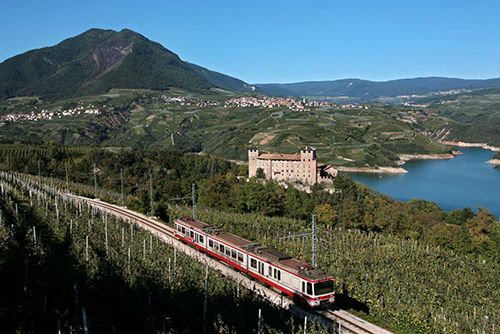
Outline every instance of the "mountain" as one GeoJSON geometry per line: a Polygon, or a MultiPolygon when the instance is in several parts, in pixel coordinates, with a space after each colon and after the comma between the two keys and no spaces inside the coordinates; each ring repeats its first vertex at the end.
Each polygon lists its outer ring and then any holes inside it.
{"type": "Polygon", "coordinates": [[[210,70],[195,64],[187,63],[195,72],[212,84],[220,88],[232,91],[239,92],[260,92],[261,90],[252,85],[248,84],[241,80],[218,72],[210,70]]]}
{"type": "Polygon", "coordinates": [[[257,87],[263,90],[266,94],[275,95],[304,96],[314,96],[319,97],[332,96],[346,96],[363,100],[373,100],[381,97],[388,96],[409,95],[413,94],[422,95],[433,92],[463,89],[473,90],[487,88],[500,88],[500,79],[473,80],[439,77],[426,77],[424,78],[417,78],[393,80],[380,82],[356,79],[344,79],[332,81],[314,81],[279,84],[256,84],[257,87]]]}
{"type": "Polygon", "coordinates": [[[169,87],[177,87],[194,91],[204,91],[216,87],[226,88],[232,87],[247,91],[246,84],[240,80],[184,62],[174,53],[162,46],[131,30],[125,29],[118,31],[98,29],[91,29],[81,34],[65,40],[54,46],[29,51],[6,60],[0,64],[0,99],[18,96],[40,96],[50,99],[104,93],[113,88],[167,89],[169,87]]]}

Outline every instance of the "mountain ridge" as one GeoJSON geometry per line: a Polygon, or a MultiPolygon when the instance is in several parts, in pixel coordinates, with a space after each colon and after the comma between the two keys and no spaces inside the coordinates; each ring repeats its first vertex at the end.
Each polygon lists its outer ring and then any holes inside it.
{"type": "Polygon", "coordinates": [[[442,77],[418,77],[414,78],[407,78],[384,81],[373,81],[353,78],[321,81],[307,81],[290,83],[274,84],[255,84],[255,86],[261,89],[266,93],[273,95],[306,96],[318,97],[341,96],[347,96],[357,98],[361,100],[371,100],[385,96],[392,96],[418,94],[427,94],[432,92],[465,89],[474,90],[488,88],[500,88],[500,78],[486,79],[466,79],[442,77]]]}
{"type": "Polygon", "coordinates": [[[0,98],[8,98],[16,96],[40,96],[50,99],[55,99],[93,94],[105,93],[113,88],[129,88],[161,90],[176,87],[201,92],[217,87],[225,89],[247,91],[246,83],[238,79],[183,61],[179,56],[163,46],[130,29],[115,30],[92,28],[76,36],[68,38],[53,46],[30,50],[10,58],[0,64],[0,98]]]}

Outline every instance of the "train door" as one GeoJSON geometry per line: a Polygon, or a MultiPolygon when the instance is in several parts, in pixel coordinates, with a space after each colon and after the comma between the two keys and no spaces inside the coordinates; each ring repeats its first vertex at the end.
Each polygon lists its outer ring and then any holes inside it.
{"type": "Polygon", "coordinates": [[[264,271],[265,267],[264,263],[259,261],[259,266],[258,270],[259,274],[262,274],[260,275],[264,276],[264,271]]]}

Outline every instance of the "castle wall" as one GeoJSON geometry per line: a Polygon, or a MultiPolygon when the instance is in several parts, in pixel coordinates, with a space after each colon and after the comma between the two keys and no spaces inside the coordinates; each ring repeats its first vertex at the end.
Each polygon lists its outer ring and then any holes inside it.
{"type": "Polygon", "coordinates": [[[294,159],[269,159],[269,155],[267,155],[267,159],[259,159],[259,150],[249,150],[249,177],[253,177],[256,176],[257,171],[260,167],[264,172],[266,179],[270,179],[280,181],[300,182],[306,184],[312,185],[325,180],[321,180],[317,170],[317,162],[316,151],[309,147],[301,151],[300,156],[300,160],[294,159]]]}

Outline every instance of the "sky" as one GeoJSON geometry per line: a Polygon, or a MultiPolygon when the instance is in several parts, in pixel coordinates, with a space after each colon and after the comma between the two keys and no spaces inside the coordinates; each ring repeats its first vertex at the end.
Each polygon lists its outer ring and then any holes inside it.
{"type": "Polygon", "coordinates": [[[500,0],[328,0],[324,1],[272,0],[185,0],[115,1],[3,0],[0,16],[0,62],[17,54],[33,49],[56,44],[64,39],[81,33],[91,28],[102,28],[118,30],[129,28],[163,45],[180,56],[184,60],[239,78],[250,83],[289,82],[357,78],[380,81],[401,78],[431,76],[441,76],[465,78],[487,78],[500,77],[500,0]]]}

